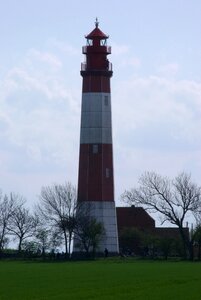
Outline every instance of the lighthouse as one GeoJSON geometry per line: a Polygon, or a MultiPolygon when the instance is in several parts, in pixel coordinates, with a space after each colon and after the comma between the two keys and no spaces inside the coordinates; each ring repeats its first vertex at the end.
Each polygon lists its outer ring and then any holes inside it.
{"type": "Polygon", "coordinates": [[[82,47],[82,52],[85,56],[85,62],[81,64],[81,75],[83,79],[82,88],[81,122],[80,135],[79,169],[78,182],[78,201],[85,205],[90,205],[90,215],[100,222],[104,225],[105,233],[98,250],[102,253],[106,247],[110,253],[116,253],[119,251],[118,246],[117,224],[116,217],[116,210],[114,198],[114,179],[113,156],[112,129],[111,104],[111,98],[110,79],[113,73],[112,66],[107,57],[111,52],[111,47],[107,45],[108,36],[100,30],[98,20],[96,19],[94,30],[85,36],[87,45],[82,47]]]}

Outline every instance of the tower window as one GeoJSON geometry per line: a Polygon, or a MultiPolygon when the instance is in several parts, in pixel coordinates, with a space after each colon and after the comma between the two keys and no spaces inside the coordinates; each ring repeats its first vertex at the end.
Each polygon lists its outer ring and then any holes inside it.
{"type": "Polygon", "coordinates": [[[108,96],[105,96],[104,98],[104,102],[105,106],[108,106],[109,102],[108,96]]]}
{"type": "Polygon", "coordinates": [[[105,39],[103,40],[101,40],[101,44],[102,46],[106,46],[107,44],[107,40],[105,39]]]}
{"type": "Polygon", "coordinates": [[[88,39],[87,40],[87,45],[92,46],[93,45],[93,41],[88,39]]]}
{"type": "Polygon", "coordinates": [[[94,154],[98,153],[98,145],[94,144],[96,145],[93,145],[93,150],[92,148],[93,154],[94,154]]]}
{"type": "Polygon", "coordinates": [[[109,178],[110,176],[110,169],[108,168],[106,168],[106,178],[109,178]]]}

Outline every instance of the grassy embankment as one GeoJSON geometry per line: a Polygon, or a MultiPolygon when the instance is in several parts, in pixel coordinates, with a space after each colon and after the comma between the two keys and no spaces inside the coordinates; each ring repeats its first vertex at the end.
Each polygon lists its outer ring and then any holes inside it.
{"type": "Polygon", "coordinates": [[[59,300],[68,299],[72,300],[91,299],[98,300],[96,299],[107,300],[114,299],[131,300],[129,299],[142,300],[201,300],[201,263],[179,262],[159,262],[111,260],[104,260],[88,262],[41,263],[33,262],[20,262],[4,261],[0,262],[0,300],[53,300],[51,299],[59,300]]]}

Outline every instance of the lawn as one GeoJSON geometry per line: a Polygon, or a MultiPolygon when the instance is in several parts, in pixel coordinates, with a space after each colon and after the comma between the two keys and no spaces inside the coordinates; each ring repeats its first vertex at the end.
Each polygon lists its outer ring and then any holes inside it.
{"type": "Polygon", "coordinates": [[[118,299],[126,300],[133,299],[140,300],[201,300],[201,263],[179,262],[156,262],[125,260],[109,260],[105,260],[86,262],[71,262],[49,263],[0,261],[0,300],[30,300],[34,299],[41,300],[49,300],[53,299],[58,300],[68,299],[72,300],[91,299],[99,299],[103,300],[118,299]]]}

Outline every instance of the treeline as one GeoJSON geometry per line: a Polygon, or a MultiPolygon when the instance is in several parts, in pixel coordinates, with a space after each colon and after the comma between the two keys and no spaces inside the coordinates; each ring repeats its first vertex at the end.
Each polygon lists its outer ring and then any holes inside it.
{"type": "MultiPolygon", "coordinates": [[[[12,193],[9,195],[0,194],[0,257],[8,253],[9,243],[14,240],[17,245],[17,254],[22,256],[28,253],[33,253],[44,258],[47,254],[53,256],[57,249],[63,252],[62,257],[67,258],[71,258],[72,248],[72,242],[74,238],[74,249],[78,250],[88,256],[95,256],[101,240],[105,234],[104,225],[92,217],[91,208],[87,203],[78,203],[76,189],[71,183],[66,183],[42,187],[38,202],[34,207],[32,211],[26,207],[26,201],[22,196],[12,193]]],[[[139,179],[139,185],[135,188],[124,192],[121,197],[123,201],[131,205],[140,206],[149,211],[159,213],[162,224],[168,222],[178,228],[179,239],[173,240],[164,239],[154,236],[135,231],[131,228],[119,234],[120,246],[123,240],[123,252],[129,251],[141,255],[146,252],[153,255],[157,252],[163,253],[165,258],[172,252],[182,256],[185,259],[193,260],[196,248],[198,258],[200,259],[201,253],[201,187],[192,182],[190,175],[183,172],[177,176],[172,180],[166,177],[163,177],[153,172],[146,172],[139,179]],[[193,220],[195,225],[187,235],[185,224],[188,219],[193,220]],[[139,246],[133,247],[137,238],[139,246]]]]}
{"type": "MultiPolygon", "coordinates": [[[[120,231],[119,238],[120,252],[122,257],[132,256],[136,257],[154,259],[158,259],[158,258],[167,260],[169,258],[185,258],[185,254],[182,241],[178,233],[175,237],[167,236],[162,236],[153,232],[140,230],[136,228],[125,228],[120,231]]],[[[191,233],[191,237],[186,230],[187,237],[191,240],[194,254],[194,259],[201,261],[201,226],[197,226],[191,233]]]]}
{"type": "Polygon", "coordinates": [[[5,256],[23,256],[32,255],[44,257],[53,257],[59,248],[63,258],[70,258],[72,251],[72,241],[74,236],[76,236],[76,246],[88,256],[92,253],[94,256],[100,240],[104,234],[104,230],[103,225],[90,216],[90,207],[77,202],[76,188],[70,183],[64,184],[55,184],[51,186],[42,187],[38,203],[34,207],[32,212],[26,206],[26,201],[22,196],[12,193],[9,195],[0,194],[0,257],[5,256]],[[10,241],[17,243],[17,252],[8,250],[10,241]]]}

